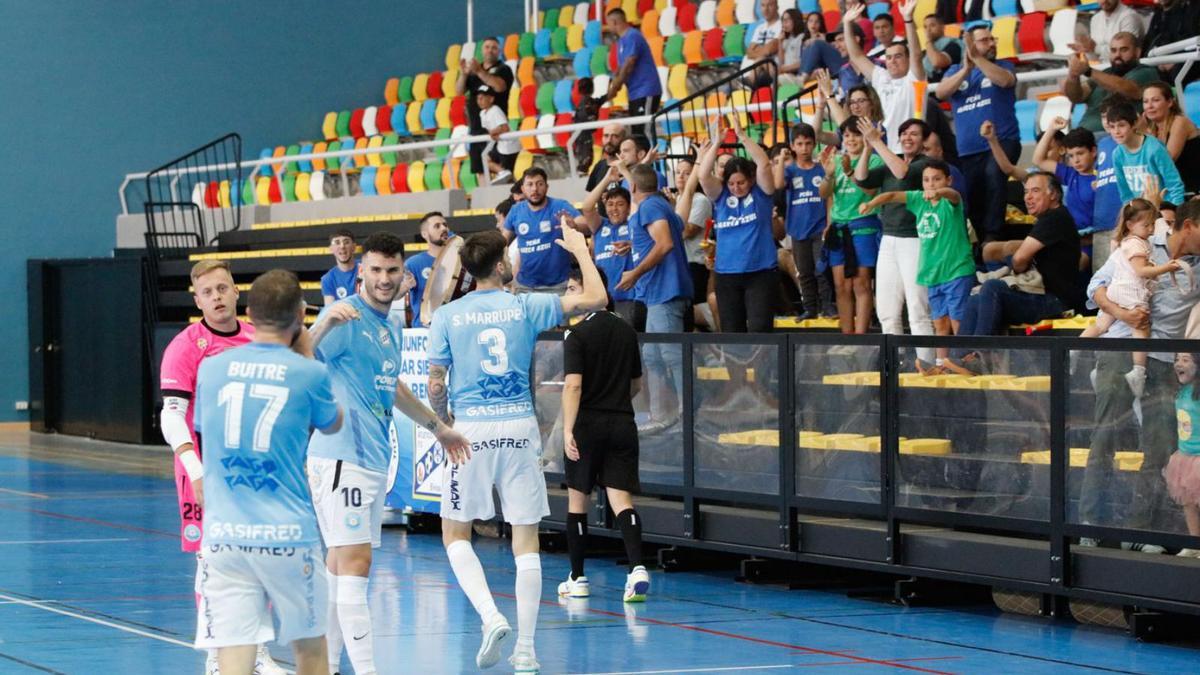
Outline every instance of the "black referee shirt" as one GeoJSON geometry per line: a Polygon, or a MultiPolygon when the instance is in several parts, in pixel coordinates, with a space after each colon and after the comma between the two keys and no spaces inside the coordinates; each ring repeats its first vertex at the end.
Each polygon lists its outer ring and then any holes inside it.
{"type": "Polygon", "coordinates": [[[642,366],[636,332],[627,322],[611,312],[603,311],[590,314],[567,331],[564,341],[564,362],[565,374],[582,374],[582,390],[580,410],[634,414],[630,394],[631,380],[642,376],[642,366]]]}

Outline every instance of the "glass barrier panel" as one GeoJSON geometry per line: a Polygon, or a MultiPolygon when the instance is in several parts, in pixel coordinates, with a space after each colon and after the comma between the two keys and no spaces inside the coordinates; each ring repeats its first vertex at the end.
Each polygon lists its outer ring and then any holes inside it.
{"type": "Polygon", "coordinates": [[[938,349],[936,355],[912,348],[901,348],[898,399],[897,505],[946,512],[960,512],[1049,521],[1050,380],[1049,351],[1024,349],[991,349],[968,352],[938,349]],[[965,372],[943,371],[931,366],[931,358],[947,356],[965,372]],[[918,355],[924,365],[923,373],[915,368],[918,355]]]}
{"type": "Polygon", "coordinates": [[[682,387],[683,365],[683,348],[681,344],[643,343],[641,347],[643,370],[642,388],[633,401],[638,431],[639,453],[639,477],[642,482],[676,486],[684,485],[683,462],[682,387]]]}
{"type": "Polygon", "coordinates": [[[694,466],[695,484],[699,487],[769,494],[779,494],[780,395],[779,347],[775,345],[729,344],[696,344],[693,353],[694,466]]]}
{"type": "Polygon", "coordinates": [[[880,348],[872,345],[831,345],[801,344],[794,347],[794,415],[796,434],[796,495],[808,497],[872,503],[880,503],[881,448],[880,437],[880,348]]]}
{"type": "Polygon", "coordinates": [[[536,343],[534,352],[531,385],[533,391],[536,415],[542,440],[541,466],[544,472],[562,473],[564,469],[563,438],[561,415],[561,399],[564,382],[563,349],[562,341],[541,340],[536,343]]]}
{"type": "MultiPolygon", "coordinates": [[[[1070,374],[1067,411],[1067,437],[1070,450],[1067,490],[1067,522],[1171,533],[1200,535],[1200,516],[1195,510],[1200,500],[1200,438],[1194,428],[1200,421],[1200,387],[1194,381],[1198,356],[1190,353],[1141,353],[1111,350],[1100,351],[1080,350],[1069,352],[1070,374]],[[1135,356],[1145,362],[1144,381],[1135,372],[1135,356]],[[1193,526],[1187,526],[1190,507],[1193,526]]],[[[1104,544],[1129,548],[1146,542],[1113,542],[1104,544]]],[[[1084,546],[1102,543],[1085,539],[1084,546]]]]}

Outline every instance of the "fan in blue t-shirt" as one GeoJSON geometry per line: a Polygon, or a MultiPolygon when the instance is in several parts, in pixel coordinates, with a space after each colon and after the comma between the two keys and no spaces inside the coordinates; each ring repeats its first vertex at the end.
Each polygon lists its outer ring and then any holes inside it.
{"type": "Polygon", "coordinates": [[[518,290],[534,290],[560,293],[564,291],[572,257],[554,241],[561,239],[561,215],[568,215],[573,219],[580,215],[578,209],[564,200],[548,197],[548,184],[546,171],[535,167],[526,171],[522,178],[521,188],[526,200],[514,204],[504,221],[504,228],[509,239],[516,237],[520,260],[516,281],[518,290]]]}
{"type": "Polygon", "coordinates": [[[322,294],[325,305],[350,297],[355,293],[358,265],[355,259],[356,243],[354,234],[348,230],[343,229],[335,232],[330,238],[329,250],[333,254],[336,265],[323,275],[320,280],[322,294]]]}
{"type": "Polygon", "coordinates": [[[662,93],[662,86],[650,47],[643,34],[629,24],[625,13],[622,9],[616,8],[606,14],[607,27],[618,36],[617,53],[618,69],[608,88],[608,98],[614,98],[624,84],[627,88],[629,115],[636,115],[654,113],[662,93]]]}

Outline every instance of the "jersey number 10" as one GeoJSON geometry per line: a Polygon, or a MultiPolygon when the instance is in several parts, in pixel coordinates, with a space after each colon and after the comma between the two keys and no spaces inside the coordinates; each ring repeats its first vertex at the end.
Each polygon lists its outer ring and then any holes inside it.
{"type": "MultiPolygon", "coordinates": [[[[265,453],[270,450],[270,441],[274,425],[289,397],[289,389],[279,386],[256,383],[249,385],[249,397],[264,400],[266,404],[259,415],[254,427],[252,449],[257,452],[265,453]]],[[[227,449],[238,449],[242,447],[241,438],[243,407],[247,392],[247,384],[242,382],[231,382],[222,387],[218,394],[219,405],[225,406],[224,444],[227,449]]]]}

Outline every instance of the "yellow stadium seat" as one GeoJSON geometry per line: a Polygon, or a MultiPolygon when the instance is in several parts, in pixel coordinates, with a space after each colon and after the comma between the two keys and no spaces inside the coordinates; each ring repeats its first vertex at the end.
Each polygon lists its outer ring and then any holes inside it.
{"type": "Polygon", "coordinates": [[[523,151],[518,154],[513,173],[514,176],[519,177],[523,176],[526,171],[533,166],[533,155],[527,151],[523,151]]]}
{"type": "Polygon", "coordinates": [[[522,115],[520,109],[519,96],[521,87],[518,83],[514,82],[508,98],[507,109],[507,117],[511,120],[520,119],[522,115]]]}
{"type": "Polygon", "coordinates": [[[296,177],[294,188],[295,194],[298,201],[311,201],[310,188],[310,183],[311,177],[309,173],[299,173],[296,177]]]}
{"type": "MultiPolygon", "coordinates": [[[[387,105],[396,105],[399,101],[398,95],[400,79],[398,78],[391,78],[386,81],[384,96],[387,105]]],[[[327,135],[326,138],[332,138],[327,135]]],[[[334,113],[335,117],[336,122],[336,113],[334,113]]]]}
{"type": "Polygon", "coordinates": [[[224,180],[219,183],[218,198],[219,207],[228,208],[231,206],[230,195],[230,184],[228,180],[224,180]]]}
{"type": "Polygon", "coordinates": [[[413,81],[412,93],[414,101],[421,102],[428,98],[427,90],[429,77],[429,73],[421,73],[414,76],[413,81]]]}
{"type": "Polygon", "coordinates": [[[584,47],[584,34],[585,26],[580,24],[571,24],[567,29],[567,42],[568,50],[573,53],[578,51],[584,47]]]}
{"type": "Polygon", "coordinates": [[[409,165],[407,176],[408,187],[410,192],[425,192],[424,178],[425,166],[423,161],[418,160],[409,165]]]}
{"type": "Polygon", "coordinates": [[[447,69],[456,69],[459,67],[462,56],[462,44],[452,44],[447,49],[445,57],[445,65],[447,69]]]}
{"type": "Polygon", "coordinates": [[[384,164],[377,169],[375,181],[375,187],[377,194],[382,195],[392,194],[391,185],[391,173],[392,167],[384,164]]]}
{"type": "MultiPolygon", "coordinates": [[[[731,93],[729,97],[729,102],[731,107],[739,116],[740,122],[743,128],[749,127],[750,123],[749,115],[745,112],[745,108],[750,104],[749,92],[742,90],[736,90],[731,93]]],[[[727,117],[732,125],[732,119],[727,117]]]]}
{"type": "Polygon", "coordinates": [[[619,109],[628,109],[629,103],[627,87],[623,85],[617,94],[612,100],[612,106],[619,109]]]}
{"type": "MultiPolygon", "coordinates": [[[[524,149],[528,151],[534,151],[539,150],[539,146],[537,136],[524,136],[519,139],[524,149]]],[[[536,129],[538,126],[539,119],[536,115],[523,118],[519,130],[524,131],[536,129]]]]}
{"type": "Polygon", "coordinates": [[[259,176],[256,182],[255,191],[256,201],[258,205],[270,205],[270,198],[269,198],[271,179],[265,176],[259,176]]]}
{"type": "Polygon", "coordinates": [[[448,99],[457,95],[456,85],[460,72],[458,64],[455,64],[452,68],[448,69],[444,74],[442,82],[442,94],[443,98],[448,99]]]}
{"type": "Polygon", "coordinates": [[[574,22],[574,6],[566,5],[560,11],[558,19],[558,27],[569,28],[574,22]]]}
{"type": "Polygon", "coordinates": [[[439,129],[451,129],[453,126],[450,115],[453,98],[445,97],[439,100],[435,112],[436,123],[439,129]]]}
{"type": "MultiPolygon", "coordinates": [[[[363,154],[353,155],[353,162],[355,166],[361,168],[367,166],[369,163],[367,155],[363,154]]],[[[367,148],[369,142],[370,142],[368,138],[362,137],[355,142],[354,148],[359,150],[367,148]]]]}
{"type": "Polygon", "coordinates": [[[622,9],[623,9],[629,22],[636,24],[640,22],[640,16],[638,10],[638,0],[623,0],[620,4],[622,9]]]}
{"type": "Polygon", "coordinates": [[[405,118],[407,129],[415,136],[424,136],[424,131],[420,116],[422,106],[415,103],[408,105],[405,118]]]}
{"type": "Polygon", "coordinates": [[[679,64],[680,65],[671,66],[668,73],[668,88],[669,96],[678,99],[683,99],[690,95],[687,86],[687,79],[688,69],[687,65],[679,64]]]}
{"type": "Polygon", "coordinates": [[[336,130],[336,124],[338,113],[335,111],[331,111],[325,115],[322,127],[323,138],[327,140],[334,140],[338,138],[336,130]]]}
{"type": "MultiPolygon", "coordinates": [[[[372,153],[365,156],[369,166],[377,167],[383,164],[381,156],[379,153],[372,153]]],[[[383,143],[383,136],[376,135],[369,138],[367,145],[368,148],[379,148],[383,143]]]]}
{"type": "Polygon", "coordinates": [[[1017,57],[1016,42],[1017,23],[1018,18],[1014,16],[997,17],[993,21],[993,32],[996,42],[998,59],[1008,59],[1017,57]]]}
{"type": "Polygon", "coordinates": [[[899,447],[900,454],[919,455],[949,455],[952,451],[951,442],[946,439],[924,438],[914,438],[912,439],[906,439],[900,442],[899,447]]]}

